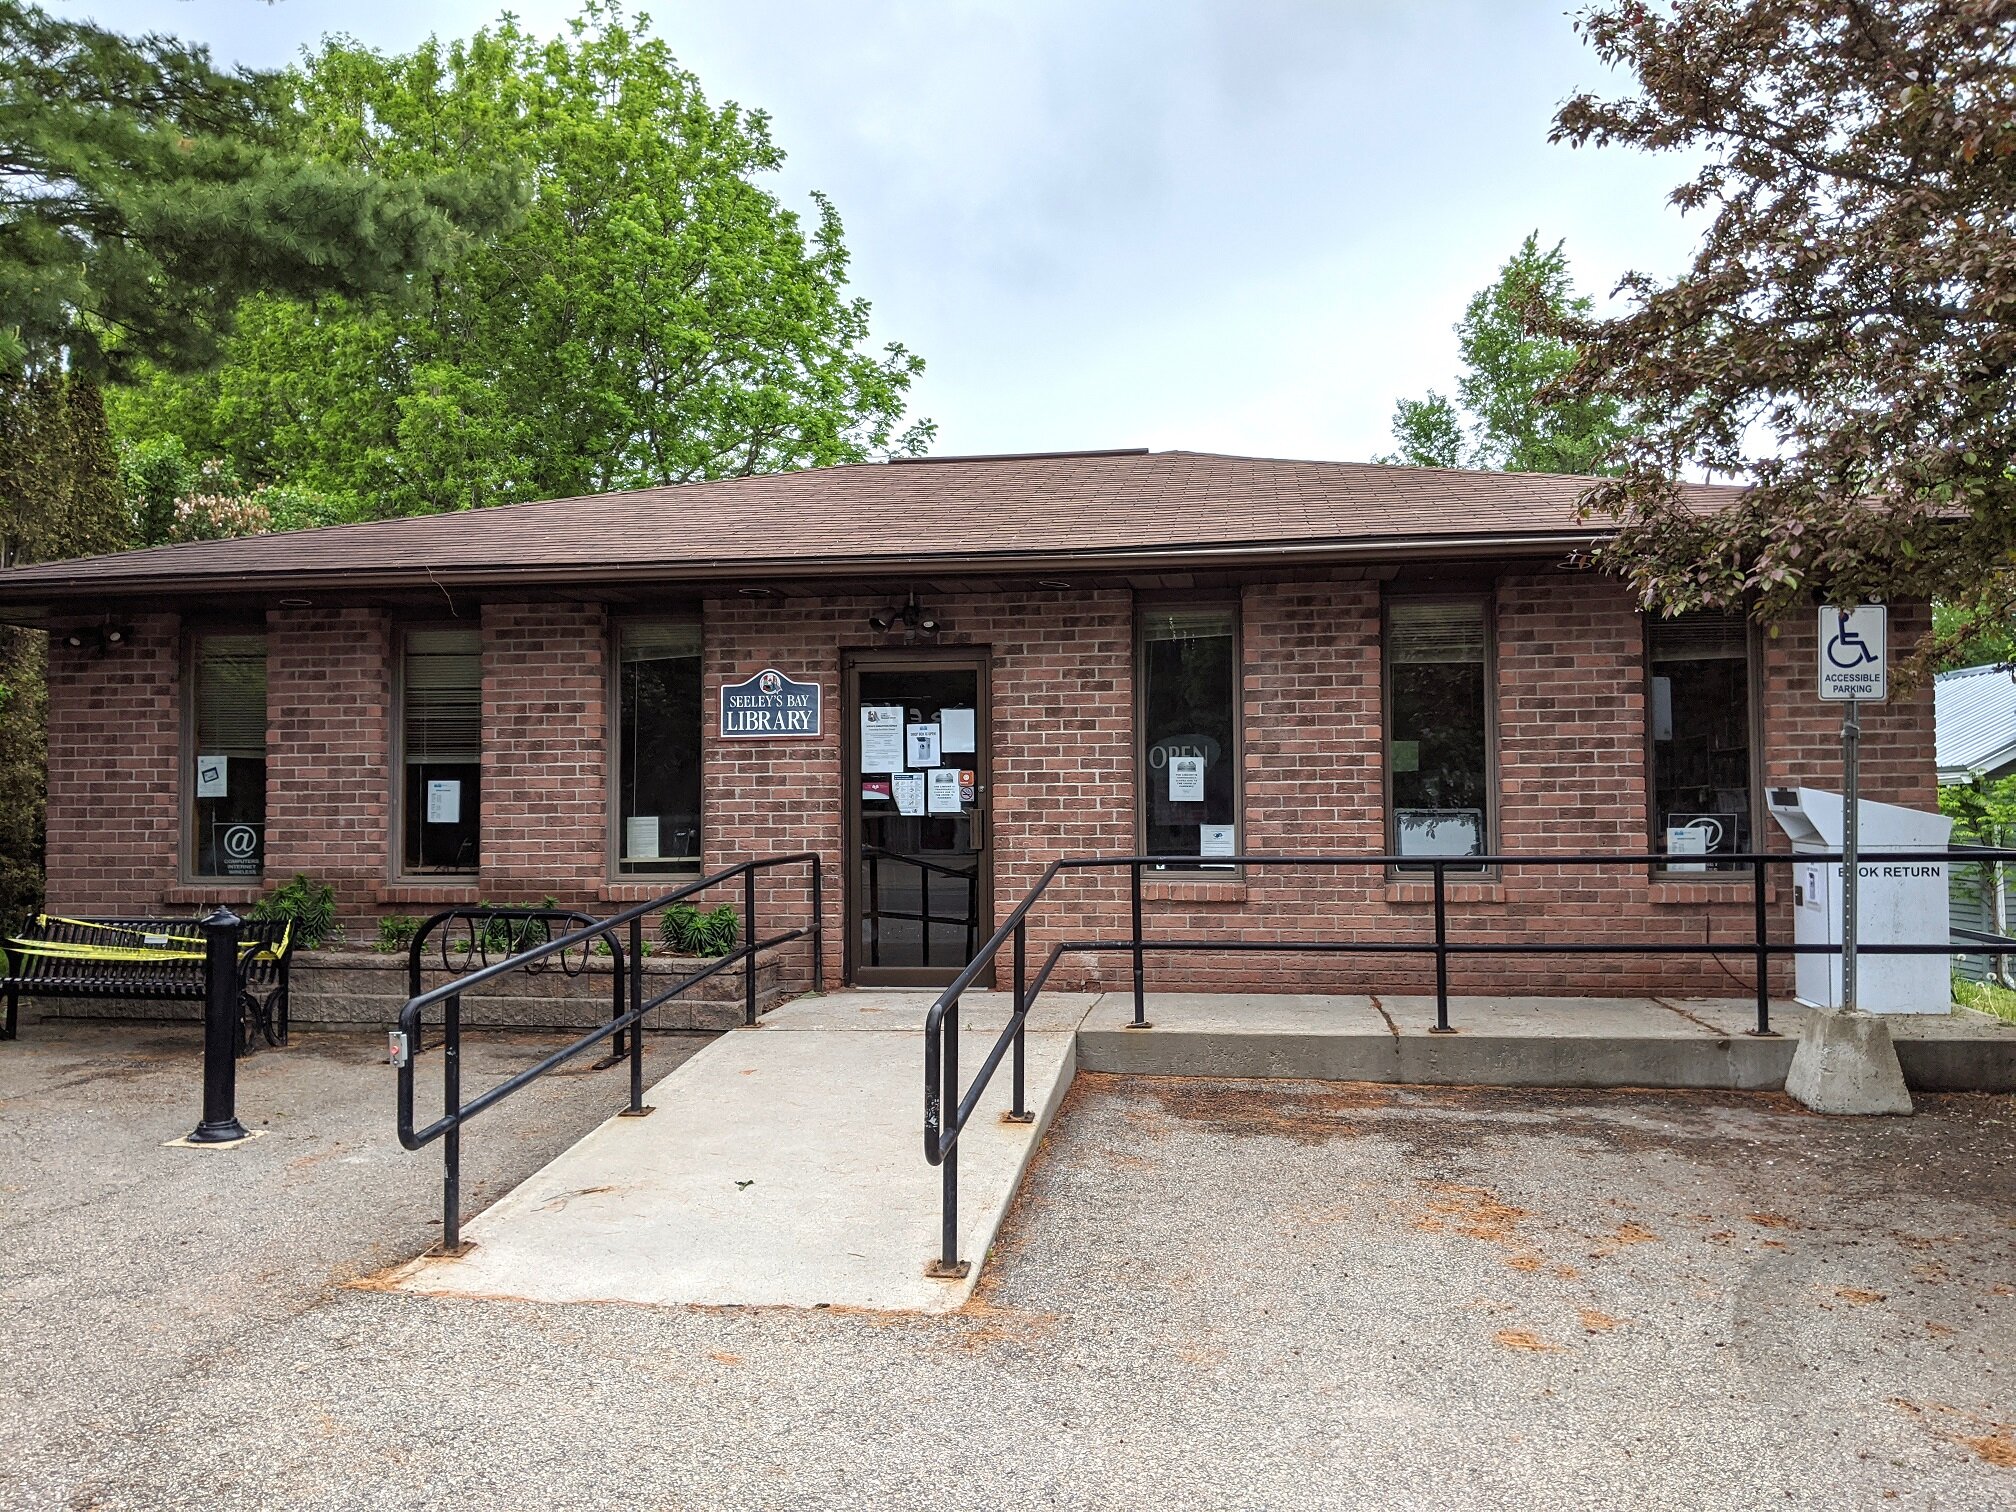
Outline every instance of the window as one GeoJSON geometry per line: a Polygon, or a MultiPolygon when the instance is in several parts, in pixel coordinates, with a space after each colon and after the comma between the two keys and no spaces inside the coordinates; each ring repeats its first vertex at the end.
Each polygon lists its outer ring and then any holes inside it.
{"type": "Polygon", "coordinates": [[[474,874],[479,867],[482,703],[480,633],[473,630],[410,630],[404,637],[401,671],[402,871],[411,874],[474,874]]]}
{"type": "Polygon", "coordinates": [[[702,696],[701,633],[697,623],[636,623],[621,624],[618,632],[616,857],[619,877],[697,869],[701,852],[701,768],[702,696]]]}
{"type": "MultiPolygon", "coordinates": [[[[1703,612],[1646,622],[1650,681],[1647,704],[1650,731],[1653,849],[1673,857],[1741,853],[1751,849],[1753,802],[1748,623],[1740,613],[1703,612]]],[[[1695,872],[1724,868],[1711,861],[1674,859],[1665,870],[1695,872]]]]}
{"type": "Polygon", "coordinates": [[[258,878],[263,872],[267,736],[265,639],[260,634],[201,634],[192,644],[189,766],[190,874],[202,878],[258,878]]]}
{"type": "Polygon", "coordinates": [[[1231,607],[1166,609],[1146,608],[1140,613],[1137,664],[1140,682],[1142,842],[1146,854],[1207,858],[1237,854],[1237,821],[1239,693],[1235,611],[1231,607]]]}
{"type": "Polygon", "coordinates": [[[1387,767],[1389,778],[1389,842],[1392,854],[1458,856],[1488,853],[1493,803],[1488,637],[1484,600],[1391,600],[1386,615],[1387,767]]]}

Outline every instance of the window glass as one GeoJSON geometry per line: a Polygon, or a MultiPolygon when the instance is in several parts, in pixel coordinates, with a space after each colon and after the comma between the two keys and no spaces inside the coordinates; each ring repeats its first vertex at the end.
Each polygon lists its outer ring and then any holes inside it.
{"type": "Polygon", "coordinates": [[[701,765],[702,705],[701,632],[694,623],[630,623],[619,629],[617,855],[619,876],[696,869],[701,852],[701,765]]]}
{"type": "Polygon", "coordinates": [[[204,634],[194,644],[190,767],[192,875],[203,877],[259,877],[263,870],[267,736],[265,639],[260,635],[204,634]]]}
{"type": "Polygon", "coordinates": [[[1238,716],[1238,678],[1234,610],[1226,607],[1143,611],[1140,617],[1139,673],[1142,681],[1140,780],[1144,796],[1143,844],[1146,854],[1200,857],[1200,865],[1212,865],[1208,858],[1237,854],[1236,724],[1238,716]]]}
{"type": "Polygon", "coordinates": [[[1678,872],[1721,869],[1718,863],[1677,857],[1746,852],[1752,847],[1752,811],[1748,631],[1743,615],[1703,612],[1647,622],[1651,678],[1647,706],[1651,743],[1654,850],[1676,857],[1667,867],[1678,872]]]}
{"type": "Polygon", "coordinates": [[[1390,837],[1395,855],[1477,855],[1488,850],[1492,798],[1489,765],[1489,709],[1485,607],[1480,601],[1399,601],[1388,604],[1385,667],[1389,702],[1387,753],[1391,798],[1390,837]]]}
{"type": "Polygon", "coordinates": [[[475,873],[479,867],[481,758],[481,633],[473,630],[425,630],[406,633],[402,668],[403,870],[410,873],[475,873]]]}

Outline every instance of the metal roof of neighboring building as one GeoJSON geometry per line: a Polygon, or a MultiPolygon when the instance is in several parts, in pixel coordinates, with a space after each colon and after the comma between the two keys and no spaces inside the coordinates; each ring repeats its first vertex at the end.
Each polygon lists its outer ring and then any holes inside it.
{"type": "MultiPolygon", "coordinates": [[[[0,571],[0,608],[75,608],[140,597],[333,585],[691,582],[753,576],[831,576],[878,571],[1000,571],[1074,564],[1113,567],[1237,566],[1242,560],[1305,561],[1564,552],[1608,533],[1577,514],[1587,477],[1426,469],[1356,463],[1277,460],[1195,453],[1131,451],[940,459],[812,469],[237,539],[183,544],[0,571]]],[[[1700,489],[1703,500],[1737,491],[1700,489]]]]}
{"type": "Polygon", "coordinates": [[[2016,681],[2004,666],[1983,666],[1940,673],[1935,680],[1936,758],[1939,782],[1963,782],[1977,775],[1998,776],[2016,766],[2016,681]]]}

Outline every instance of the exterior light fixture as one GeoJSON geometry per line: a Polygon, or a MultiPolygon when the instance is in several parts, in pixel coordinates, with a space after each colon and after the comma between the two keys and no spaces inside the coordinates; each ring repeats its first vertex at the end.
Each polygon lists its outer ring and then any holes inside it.
{"type": "Polygon", "coordinates": [[[881,610],[871,615],[869,621],[870,628],[879,633],[885,633],[900,627],[909,639],[936,636],[942,627],[938,619],[920,606],[913,591],[906,603],[881,610]]]}
{"type": "Polygon", "coordinates": [[[89,650],[100,657],[109,649],[129,643],[134,633],[131,627],[107,624],[102,626],[72,630],[63,635],[62,644],[72,650],[89,650]]]}

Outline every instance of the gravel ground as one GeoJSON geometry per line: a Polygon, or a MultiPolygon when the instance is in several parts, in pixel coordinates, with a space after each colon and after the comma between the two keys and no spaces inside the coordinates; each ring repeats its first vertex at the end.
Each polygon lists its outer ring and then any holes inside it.
{"type": "MultiPolygon", "coordinates": [[[[1080,1077],[970,1307],[950,1317],[434,1299],[373,1290],[372,1274],[429,1244],[439,1162],[400,1151],[390,1133],[390,1077],[372,1040],[308,1037],[246,1065],[240,1107],[271,1134],[229,1153],[161,1149],[194,1121],[197,1065],[188,1032],[38,1028],[0,1054],[0,1505],[27,1507],[627,1508],[856,1507],[2005,1507],[2016,1504],[2016,1103],[2004,1096],[1933,1097],[1912,1121],[1821,1121],[1772,1096],[1469,1091],[1080,1077]]],[[[576,1072],[512,1101],[468,1137],[472,1203],[500,1193],[618,1104],[620,1072],[576,1072]]],[[[468,1087],[526,1062],[541,1042],[504,1038],[469,1056],[468,1087]]],[[[694,1043],[653,1039],[654,1077],[694,1043]]]]}

